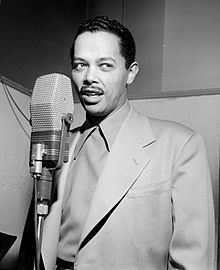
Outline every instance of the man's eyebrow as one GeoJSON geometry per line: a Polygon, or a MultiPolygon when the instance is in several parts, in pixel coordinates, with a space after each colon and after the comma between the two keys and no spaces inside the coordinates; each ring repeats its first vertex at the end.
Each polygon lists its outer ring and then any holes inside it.
{"type": "Polygon", "coordinates": [[[74,56],[73,61],[87,61],[83,58],[79,57],[75,57],[74,56]]]}
{"type": "MultiPolygon", "coordinates": [[[[99,58],[95,61],[99,62],[106,61],[111,61],[116,62],[116,60],[112,57],[100,57],[102,58],[99,58]]],[[[75,57],[74,56],[73,61],[82,61],[86,62],[86,59],[85,59],[81,57],[75,57]]]]}
{"type": "Polygon", "coordinates": [[[103,57],[97,60],[102,61],[110,61],[108,60],[115,62],[117,61],[112,57],[103,57]]]}

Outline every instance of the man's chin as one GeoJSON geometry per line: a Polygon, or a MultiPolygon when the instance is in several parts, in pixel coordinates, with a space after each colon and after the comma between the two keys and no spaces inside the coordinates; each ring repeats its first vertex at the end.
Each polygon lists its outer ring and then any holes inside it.
{"type": "Polygon", "coordinates": [[[101,109],[98,105],[94,104],[84,104],[83,106],[87,114],[88,114],[93,117],[104,117],[108,114],[104,111],[106,110],[101,109]]]}

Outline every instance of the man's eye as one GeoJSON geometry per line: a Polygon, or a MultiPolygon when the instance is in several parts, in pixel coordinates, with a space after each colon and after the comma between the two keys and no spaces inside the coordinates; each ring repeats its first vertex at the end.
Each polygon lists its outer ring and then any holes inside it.
{"type": "Polygon", "coordinates": [[[113,64],[109,63],[104,63],[100,64],[100,66],[102,70],[107,71],[113,69],[113,64]]]}
{"type": "Polygon", "coordinates": [[[79,71],[85,68],[86,66],[86,64],[84,63],[74,63],[73,65],[73,69],[77,70],[78,71],[79,71]]]}

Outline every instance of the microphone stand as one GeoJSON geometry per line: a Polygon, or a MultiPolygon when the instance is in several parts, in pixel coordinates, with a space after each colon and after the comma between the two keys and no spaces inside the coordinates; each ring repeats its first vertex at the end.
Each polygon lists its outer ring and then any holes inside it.
{"type": "Polygon", "coordinates": [[[44,220],[47,215],[49,211],[49,204],[51,195],[53,171],[48,170],[46,167],[43,167],[41,176],[35,175],[33,175],[34,179],[35,209],[35,251],[34,266],[34,270],[40,270],[40,264],[41,248],[43,232],[44,220]],[[44,190],[41,189],[44,188],[44,190]]]}
{"type": "Polygon", "coordinates": [[[32,144],[31,152],[30,165],[30,171],[34,180],[34,184],[35,218],[35,243],[36,243],[34,259],[34,270],[40,270],[41,251],[43,231],[44,221],[49,211],[49,206],[51,198],[52,184],[53,176],[54,172],[62,167],[63,163],[69,161],[65,159],[65,151],[67,151],[66,146],[70,126],[73,121],[73,115],[69,113],[64,117],[62,119],[62,124],[60,140],[59,151],[59,155],[57,163],[54,167],[51,168],[51,163],[47,163],[46,158],[47,154],[47,150],[45,146],[44,142],[32,144]]]}

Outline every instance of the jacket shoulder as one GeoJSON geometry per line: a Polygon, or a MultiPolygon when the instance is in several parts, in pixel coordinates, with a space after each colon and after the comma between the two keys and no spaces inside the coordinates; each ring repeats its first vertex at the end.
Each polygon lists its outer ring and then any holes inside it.
{"type": "Polygon", "coordinates": [[[166,134],[171,136],[171,135],[176,137],[177,136],[181,138],[187,138],[197,133],[196,131],[192,129],[181,123],[173,121],[161,119],[151,118],[153,117],[148,117],[148,120],[152,130],[156,137],[158,137],[166,134]]]}
{"type": "Polygon", "coordinates": [[[170,153],[174,153],[177,158],[185,149],[189,149],[187,151],[193,153],[193,151],[198,153],[205,150],[205,144],[203,139],[200,133],[188,127],[183,124],[177,122],[152,118],[148,118],[153,133],[156,139],[156,145],[159,145],[164,148],[168,147],[170,153]]]}

